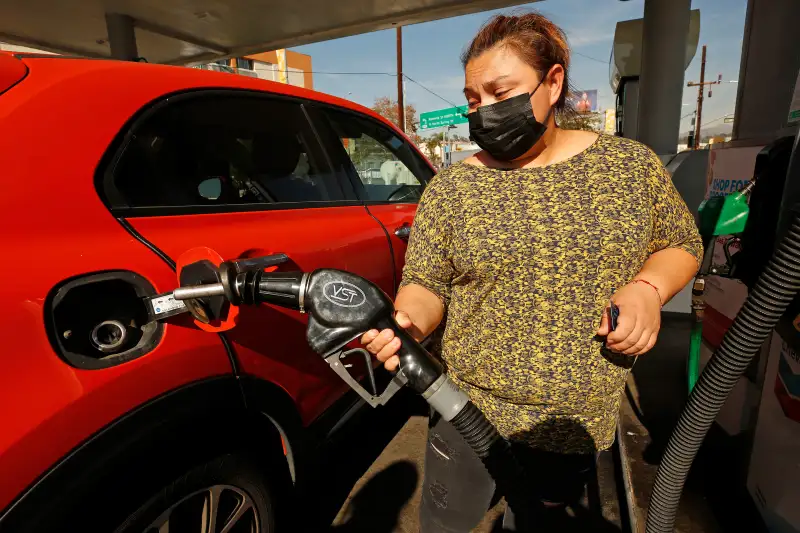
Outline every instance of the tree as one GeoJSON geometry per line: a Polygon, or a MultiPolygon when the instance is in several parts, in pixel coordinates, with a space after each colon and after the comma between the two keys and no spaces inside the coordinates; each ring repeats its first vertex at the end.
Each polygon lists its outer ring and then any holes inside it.
{"type": "Polygon", "coordinates": [[[559,127],[565,129],[590,131],[599,132],[603,131],[604,125],[604,117],[599,113],[589,112],[591,113],[581,113],[574,111],[570,111],[559,115],[557,118],[557,123],[559,127]]]}
{"type": "Polygon", "coordinates": [[[439,155],[437,155],[436,151],[442,144],[442,134],[436,134],[428,137],[422,140],[427,151],[427,154],[432,163],[437,166],[441,163],[441,159],[439,155]]]}
{"type": "MultiPolygon", "coordinates": [[[[397,105],[397,101],[387,97],[380,97],[376,99],[372,109],[380,115],[389,120],[397,126],[402,128],[399,121],[397,105]]],[[[421,139],[418,134],[418,122],[416,109],[413,104],[405,104],[405,122],[407,126],[406,133],[412,140],[416,144],[420,144],[421,139]]]]}

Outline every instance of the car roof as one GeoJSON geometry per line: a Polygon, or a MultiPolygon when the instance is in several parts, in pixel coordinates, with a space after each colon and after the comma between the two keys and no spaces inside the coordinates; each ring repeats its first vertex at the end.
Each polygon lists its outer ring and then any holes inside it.
{"type": "MultiPolygon", "coordinates": [[[[58,64],[62,68],[65,62],[69,62],[69,72],[78,76],[82,71],[89,72],[95,70],[98,62],[101,62],[111,78],[108,83],[112,84],[115,73],[134,73],[138,75],[155,77],[149,81],[157,80],[159,76],[169,77],[171,83],[164,85],[173,87],[176,77],[187,91],[196,88],[242,89],[289,96],[332,105],[350,110],[377,119],[394,130],[398,134],[402,133],[394,124],[371,109],[351,101],[314,90],[278,82],[234,74],[187,67],[108,59],[50,54],[41,54],[24,52],[10,54],[30,67],[34,67],[38,70],[48,68],[48,63],[58,64]]],[[[164,94],[175,91],[165,89],[164,94]]]]}

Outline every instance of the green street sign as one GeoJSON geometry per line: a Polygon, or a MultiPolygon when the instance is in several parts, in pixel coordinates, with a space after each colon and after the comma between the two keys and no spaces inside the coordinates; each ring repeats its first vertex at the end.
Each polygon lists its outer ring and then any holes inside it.
{"type": "Polygon", "coordinates": [[[451,107],[451,108],[421,113],[420,116],[420,129],[423,130],[444,127],[451,125],[463,124],[468,122],[466,117],[467,107],[451,107]]]}

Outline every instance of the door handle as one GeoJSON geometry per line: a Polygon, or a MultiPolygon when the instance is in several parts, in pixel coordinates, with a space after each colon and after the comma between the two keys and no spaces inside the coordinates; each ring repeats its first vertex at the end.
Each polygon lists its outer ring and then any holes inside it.
{"type": "Polygon", "coordinates": [[[403,240],[408,240],[411,232],[411,224],[405,223],[399,227],[395,229],[394,234],[399,238],[403,240]]]}

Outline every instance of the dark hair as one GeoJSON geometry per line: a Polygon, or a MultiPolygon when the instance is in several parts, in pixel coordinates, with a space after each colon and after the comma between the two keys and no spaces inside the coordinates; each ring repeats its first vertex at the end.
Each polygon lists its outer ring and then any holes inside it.
{"type": "Polygon", "coordinates": [[[568,74],[570,63],[570,51],[565,33],[549,19],[537,13],[528,13],[520,15],[497,15],[484,24],[462,55],[461,60],[465,69],[469,61],[496,47],[507,46],[539,73],[540,77],[544,77],[555,64],[560,64],[564,70],[564,81],[561,93],[555,107],[557,111],[568,112],[568,101],[569,85],[568,74]]]}

